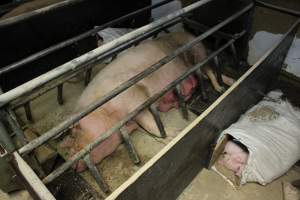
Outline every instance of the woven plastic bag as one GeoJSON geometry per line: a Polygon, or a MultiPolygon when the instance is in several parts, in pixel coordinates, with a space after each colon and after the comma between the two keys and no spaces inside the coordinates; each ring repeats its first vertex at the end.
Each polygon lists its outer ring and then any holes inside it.
{"type": "Polygon", "coordinates": [[[286,100],[281,99],[282,93],[279,91],[272,91],[260,102],[249,110],[235,123],[221,133],[220,140],[224,135],[228,134],[246,146],[249,152],[249,155],[247,163],[241,175],[240,184],[244,184],[248,182],[257,182],[264,185],[284,174],[295,163],[299,160],[300,156],[300,111],[296,108],[295,108],[286,100]]]}

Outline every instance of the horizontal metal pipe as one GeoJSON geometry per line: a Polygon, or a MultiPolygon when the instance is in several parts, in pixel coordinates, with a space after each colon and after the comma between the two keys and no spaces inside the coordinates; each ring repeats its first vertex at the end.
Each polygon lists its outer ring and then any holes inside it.
{"type": "MultiPolygon", "coordinates": [[[[195,29],[196,29],[203,32],[207,31],[210,27],[202,24],[196,21],[185,17],[183,20],[183,22],[195,29]]],[[[230,39],[234,39],[235,37],[236,36],[220,31],[216,32],[213,36],[217,36],[216,37],[229,40],[230,39]]]]}
{"type": "MultiPolygon", "coordinates": [[[[157,70],[164,65],[169,62],[182,53],[188,50],[201,41],[213,33],[226,25],[243,14],[253,6],[251,4],[240,11],[225,20],[199,36],[185,45],[177,49],[168,56],[165,57],[142,72],[133,77],[126,82],[120,85],[94,103],[88,106],[85,110],[75,114],[71,116],[65,121],[61,123],[44,134],[38,138],[37,138],[26,145],[19,149],[20,154],[25,154],[31,151],[45,142],[71,126],[82,118],[113,98],[150,74],[157,70]]],[[[244,30],[239,36],[243,35],[245,32],[244,30]]]]}
{"type": "Polygon", "coordinates": [[[271,9],[284,13],[297,17],[300,17],[300,11],[298,11],[282,7],[268,3],[264,2],[260,0],[255,0],[255,3],[259,6],[271,9]]]}
{"type": "MultiPolygon", "coordinates": [[[[83,71],[93,67],[95,66],[91,64],[92,65],[82,66],[80,67],[74,71],[68,73],[56,80],[54,82],[43,87],[37,88],[38,89],[32,91],[21,98],[20,98],[15,101],[11,102],[10,106],[11,106],[13,110],[21,106],[27,102],[32,100],[38,97],[54,88],[60,84],[61,84],[74,77],[83,71]]],[[[143,40],[152,36],[166,28],[170,27],[182,21],[178,18],[173,20],[146,33],[134,39],[122,44],[117,47],[110,50],[98,57],[99,60],[103,60],[116,54],[143,40]]]]}
{"type": "Polygon", "coordinates": [[[33,54],[27,57],[9,65],[0,69],[0,76],[4,75],[4,74],[21,67],[22,66],[36,60],[49,54],[55,51],[70,45],[83,39],[89,37],[89,36],[97,33],[97,32],[102,30],[108,27],[110,27],[122,22],[139,15],[147,11],[158,7],[165,4],[169,3],[171,1],[175,1],[173,0],[166,0],[155,4],[142,8],[133,12],[118,18],[104,24],[100,26],[83,33],[79,35],[49,47],[43,50],[33,54]]]}
{"type": "Polygon", "coordinates": [[[109,50],[123,43],[133,39],[143,34],[144,34],[152,29],[162,25],[170,21],[207,3],[213,0],[202,0],[194,3],[173,13],[166,16],[160,19],[131,32],[97,48],[70,61],[48,72],[25,83],[1,95],[0,96],[0,107],[19,97],[46,83],[70,71],[74,70],[80,66],[85,64],[90,61],[96,61],[99,56],[109,50]]]}
{"type": "Polygon", "coordinates": [[[14,23],[17,23],[32,17],[47,13],[47,12],[55,10],[66,6],[81,2],[86,0],[64,0],[66,1],[59,2],[42,8],[28,12],[15,16],[4,19],[0,21],[0,28],[14,23]]]}
{"type": "MultiPolygon", "coordinates": [[[[107,94],[103,96],[96,102],[90,105],[83,111],[79,113],[73,115],[69,117],[69,119],[61,123],[57,126],[53,128],[46,133],[32,141],[26,145],[22,147],[19,151],[21,154],[28,153],[48,140],[71,126],[85,116],[116,96],[136,83],[141,80],[148,75],[157,70],[165,64],[169,62],[177,56],[182,53],[186,51],[199,42],[207,37],[214,32],[218,30],[238,17],[252,7],[247,6],[247,7],[228,18],[224,21],[220,23],[206,32],[197,37],[185,45],[171,53],[170,55],[165,57],[142,72],[133,77],[107,94]]],[[[242,34],[246,33],[244,30],[242,34]]]]}
{"type": "Polygon", "coordinates": [[[69,168],[76,162],[92,151],[92,149],[97,146],[106,139],[112,134],[118,130],[137,115],[152,104],[169,91],[173,89],[178,84],[201,67],[206,64],[206,63],[217,55],[232,44],[236,40],[232,39],[220,48],[211,54],[201,62],[195,65],[182,74],[182,75],[169,84],[162,90],[152,96],[146,101],[120,121],[117,123],[110,129],[104,133],[98,138],[93,142],[84,147],[83,149],[78,152],[67,161],[42,180],[46,184],[50,182],[60,175],[69,168]]]}

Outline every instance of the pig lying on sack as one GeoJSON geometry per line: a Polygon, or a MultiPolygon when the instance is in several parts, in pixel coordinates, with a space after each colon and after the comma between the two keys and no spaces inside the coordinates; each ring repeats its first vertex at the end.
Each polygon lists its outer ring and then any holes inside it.
{"type": "Polygon", "coordinates": [[[238,121],[222,132],[220,139],[226,134],[230,135],[245,146],[249,150],[247,152],[240,148],[236,143],[229,141],[225,146],[223,155],[218,162],[234,172],[241,180],[240,184],[244,184],[247,182],[257,182],[264,185],[284,174],[293,165],[300,159],[300,111],[292,106],[287,100],[282,100],[281,97],[282,93],[277,91],[273,91],[268,94],[268,98],[263,100],[244,114],[238,121]]]}
{"type": "MultiPolygon", "coordinates": [[[[71,137],[65,139],[63,146],[71,146],[70,155],[74,154],[93,141],[119,121],[139,106],[154,94],[160,91],[184,72],[195,63],[198,63],[206,57],[205,49],[201,43],[192,48],[192,50],[182,56],[176,58],[122,93],[79,121],[79,123],[72,130],[71,137]]],[[[148,40],[143,42],[137,46],[129,49],[121,54],[108,65],[100,72],[94,78],[83,92],[78,101],[76,111],[81,110],[110,91],[147,68],[172,52],[180,46],[195,38],[191,35],[183,32],[169,34],[152,40],[148,40]]],[[[106,156],[112,153],[118,146],[121,142],[120,134],[116,132],[98,146],[91,152],[91,156],[94,163],[98,163],[106,156]]],[[[152,135],[161,136],[151,113],[146,109],[141,113],[132,121],[125,126],[131,132],[138,127],[137,123],[152,135]]],[[[159,110],[165,112],[174,107],[178,108],[178,100],[171,90],[156,102],[159,110]]],[[[181,94],[187,99],[191,96],[192,90],[197,86],[197,81],[193,74],[181,83],[181,94]]],[[[207,65],[204,70],[205,74],[210,78],[216,90],[220,91],[223,89],[217,82],[213,72],[207,65]]],[[[83,162],[78,162],[75,167],[77,171],[81,171],[85,169],[83,162]]],[[[234,82],[230,77],[223,76],[224,82],[230,85],[234,82]]]]}

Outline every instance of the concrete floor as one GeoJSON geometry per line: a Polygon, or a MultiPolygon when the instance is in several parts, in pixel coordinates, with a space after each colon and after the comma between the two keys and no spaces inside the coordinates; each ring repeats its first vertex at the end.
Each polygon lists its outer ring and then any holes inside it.
{"type": "Polygon", "coordinates": [[[294,180],[300,177],[300,173],[293,168],[280,178],[265,186],[260,185],[255,183],[249,183],[245,185],[240,187],[240,189],[234,189],[231,185],[215,172],[204,169],[197,175],[191,183],[184,191],[177,200],[240,200],[283,200],[282,183],[285,181],[289,181],[294,180]]]}

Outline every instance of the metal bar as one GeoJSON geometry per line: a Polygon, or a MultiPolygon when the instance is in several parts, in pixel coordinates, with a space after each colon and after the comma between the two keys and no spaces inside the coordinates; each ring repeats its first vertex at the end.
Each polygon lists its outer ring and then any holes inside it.
{"type": "Polygon", "coordinates": [[[7,120],[13,131],[16,135],[20,142],[22,146],[26,144],[28,142],[18,122],[15,114],[13,110],[9,109],[8,108],[7,115],[8,113],[7,120]]]}
{"type": "Polygon", "coordinates": [[[91,159],[90,154],[87,155],[83,158],[85,159],[83,159],[86,165],[91,173],[91,174],[97,183],[101,190],[105,193],[109,192],[109,190],[108,186],[104,180],[100,172],[91,159]]]}
{"type": "Polygon", "coordinates": [[[162,90],[152,96],[146,101],[120,121],[113,125],[111,129],[110,129],[104,133],[98,138],[93,142],[84,147],[83,149],[78,152],[67,161],[46,177],[43,180],[44,183],[48,183],[52,181],[52,180],[60,175],[69,168],[76,162],[89,153],[94,148],[122,127],[136,116],[146,108],[159,99],[159,98],[172,89],[178,84],[201,67],[206,64],[206,63],[225,49],[232,43],[236,40],[232,39],[216,51],[209,55],[209,56],[199,63],[190,68],[179,77],[169,84],[162,90]]]}
{"type": "Polygon", "coordinates": [[[230,47],[231,51],[233,55],[234,63],[236,65],[235,68],[237,68],[241,65],[240,64],[237,53],[236,49],[234,44],[233,43],[230,47]]]}
{"type": "Polygon", "coordinates": [[[57,100],[59,104],[59,105],[63,105],[64,102],[63,97],[63,84],[59,84],[61,85],[58,85],[57,90],[57,100]]]}
{"type": "Polygon", "coordinates": [[[84,84],[86,87],[89,83],[91,79],[92,71],[92,67],[90,67],[87,71],[86,69],[85,76],[84,84]]]}
{"type": "Polygon", "coordinates": [[[24,104],[24,108],[27,120],[31,122],[33,122],[33,119],[31,109],[30,102],[26,102],[28,103],[24,104]]]}
{"type": "Polygon", "coordinates": [[[163,138],[166,138],[167,136],[165,129],[160,117],[159,112],[157,109],[157,108],[153,103],[149,108],[150,113],[152,114],[158,128],[160,132],[160,136],[163,138]]]}
{"type": "Polygon", "coordinates": [[[4,19],[0,21],[0,28],[14,23],[20,22],[29,18],[34,17],[39,15],[44,14],[50,11],[58,9],[66,6],[71,5],[75,3],[78,3],[86,0],[64,0],[66,1],[59,2],[45,7],[28,12],[15,16],[4,19]]]}
{"type": "MultiPolygon", "coordinates": [[[[222,86],[224,85],[222,78],[222,70],[220,65],[218,56],[217,56],[213,59],[214,61],[214,71],[215,71],[218,83],[222,86]]],[[[221,38],[217,38],[215,41],[215,45],[214,48],[217,49],[220,44],[222,40],[221,38]]]]}
{"type": "Polygon", "coordinates": [[[271,9],[284,13],[297,17],[300,17],[300,11],[298,11],[282,7],[268,3],[264,2],[260,0],[255,0],[255,4],[259,6],[271,9]]]}
{"type": "MultiPolygon", "coordinates": [[[[200,31],[203,32],[207,31],[210,27],[202,24],[194,20],[190,19],[186,17],[183,17],[183,22],[191,26],[191,27],[200,31]]],[[[219,31],[215,33],[211,36],[214,36],[218,38],[230,40],[231,39],[235,39],[235,36],[221,31],[219,31]]]]}
{"type": "MultiPolygon", "coordinates": [[[[8,72],[16,69],[24,65],[36,60],[49,54],[55,51],[70,45],[81,40],[90,36],[108,27],[110,27],[127,20],[131,18],[139,15],[147,11],[168,3],[174,0],[166,0],[155,4],[142,8],[138,10],[123,16],[106,23],[100,26],[83,33],[79,35],[49,47],[45,49],[31,55],[25,58],[20,60],[0,69],[0,76],[8,72]]],[[[0,23],[0,28],[1,26],[1,21],[0,23]]]]}
{"type": "Polygon", "coordinates": [[[206,102],[208,100],[208,96],[206,90],[204,78],[203,74],[201,70],[202,69],[200,69],[196,71],[196,75],[199,82],[198,90],[200,91],[201,96],[202,100],[206,102]]]}
{"type": "MultiPolygon", "coordinates": [[[[2,119],[5,114],[4,111],[0,110],[0,156],[3,156],[16,150],[14,143],[11,139],[11,138],[6,130],[6,129],[3,123],[2,124],[2,119]]],[[[0,86],[0,94],[2,94],[2,89],[0,86]]]]}
{"type": "Polygon", "coordinates": [[[222,77],[222,72],[221,65],[220,65],[218,56],[217,55],[214,59],[215,70],[218,83],[222,86],[224,85],[222,77]]]}
{"type": "MultiPolygon", "coordinates": [[[[253,4],[251,4],[240,11],[225,20],[212,28],[208,31],[195,38],[195,39],[183,46],[177,49],[168,56],[165,57],[142,72],[133,77],[126,82],[121,85],[117,87],[97,101],[87,107],[85,110],[70,116],[68,120],[64,121],[41,136],[32,141],[20,149],[19,150],[20,154],[28,153],[48,140],[63,131],[67,129],[82,118],[100,106],[107,102],[120,93],[133,85],[144,78],[146,76],[157,70],[165,64],[172,60],[178,55],[186,51],[211,34],[229,23],[247,11],[252,8],[253,4]]],[[[244,31],[238,36],[244,35],[246,31],[244,31]]]]}
{"type": "MultiPolygon", "coordinates": [[[[192,11],[197,8],[213,0],[202,0],[194,3],[173,13],[166,16],[160,19],[131,32],[112,41],[103,45],[76,58],[50,71],[27,82],[1,95],[0,96],[0,107],[19,97],[50,81],[53,79],[58,77],[70,71],[74,70],[80,66],[85,64],[90,61],[94,62],[97,61],[99,56],[109,50],[123,43],[133,39],[151,30],[183,15],[188,12],[192,11]]],[[[253,4],[250,5],[238,12],[238,16],[251,8],[253,4]]],[[[227,23],[233,20],[230,19],[227,23]]]]}
{"type": "Polygon", "coordinates": [[[125,148],[126,148],[129,155],[129,156],[134,163],[134,164],[138,164],[140,163],[140,159],[132,142],[130,139],[128,131],[125,127],[122,127],[120,130],[121,135],[124,142],[125,148]]]}
{"type": "Polygon", "coordinates": [[[2,157],[6,155],[7,153],[11,153],[12,152],[16,149],[14,144],[9,135],[3,123],[2,124],[2,120],[0,120],[0,157],[2,157]]]}
{"type": "MultiPolygon", "coordinates": [[[[29,93],[35,93],[30,96],[26,96],[22,98],[18,99],[18,101],[17,102],[13,102],[9,105],[14,109],[15,109],[21,106],[27,102],[32,100],[38,97],[59,85],[72,78],[76,76],[78,74],[83,72],[81,71],[94,67],[94,65],[87,65],[86,67],[82,66],[76,70],[72,71],[61,77],[53,83],[50,85],[40,88],[36,89],[39,90],[38,92],[34,90],[29,93]]],[[[109,51],[108,51],[99,57],[99,61],[101,58],[101,60],[105,59],[113,54],[116,54],[141,41],[161,31],[164,27],[168,27],[172,26],[180,21],[180,19],[179,18],[169,22],[162,26],[155,28],[148,32],[140,36],[135,39],[129,41],[109,51]]]]}
{"type": "Polygon", "coordinates": [[[176,96],[177,96],[179,103],[179,108],[184,119],[188,120],[188,111],[186,103],[183,95],[181,95],[181,86],[179,85],[177,85],[175,91],[174,91],[176,96]]]}
{"type": "Polygon", "coordinates": [[[35,199],[42,200],[55,200],[55,198],[31,168],[22,158],[16,151],[12,155],[12,162],[11,160],[12,165],[18,176],[18,178],[21,178],[24,186],[29,192],[31,196],[35,199]]]}

